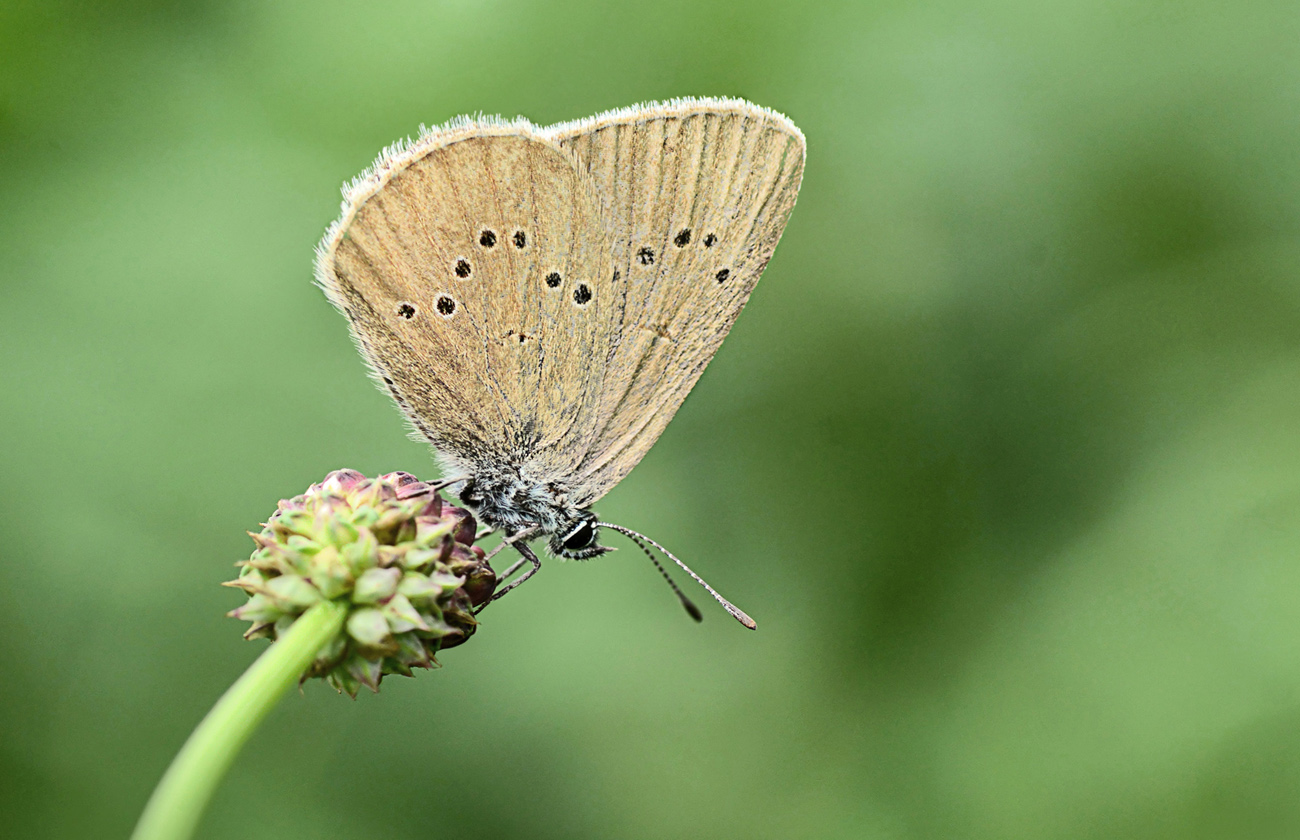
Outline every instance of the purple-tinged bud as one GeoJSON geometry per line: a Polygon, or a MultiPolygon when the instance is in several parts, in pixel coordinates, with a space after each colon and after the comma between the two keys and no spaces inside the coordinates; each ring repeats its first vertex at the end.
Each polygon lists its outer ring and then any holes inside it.
{"type": "Polygon", "coordinates": [[[476,630],[473,608],[489,601],[497,581],[481,550],[473,545],[477,524],[469,512],[443,502],[430,485],[399,471],[371,479],[354,470],[335,470],[300,496],[282,501],[261,531],[251,535],[257,547],[242,567],[239,578],[226,584],[244,590],[249,600],[229,615],[252,622],[246,638],[277,638],[305,611],[323,599],[347,604],[350,610],[342,632],[319,652],[305,677],[321,677],[353,696],[362,685],[376,690],[385,674],[411,675],[412,669],[433,667],[437,651],[463,643],[476,630]]]}

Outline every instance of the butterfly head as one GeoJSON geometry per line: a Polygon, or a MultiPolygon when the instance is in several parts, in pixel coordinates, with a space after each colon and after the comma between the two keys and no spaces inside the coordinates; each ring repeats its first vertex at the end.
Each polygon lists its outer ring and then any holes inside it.
{"type": "Polygon", "coordinates": [[[553,533],[549,548],[553,554],[572,559],[588,559],[612,550],[612,548],[599,545],[598,540],[599,525],[597,516],[590,511],[580,511],[577,517],[566,523],[566,527],[553,533]]]}

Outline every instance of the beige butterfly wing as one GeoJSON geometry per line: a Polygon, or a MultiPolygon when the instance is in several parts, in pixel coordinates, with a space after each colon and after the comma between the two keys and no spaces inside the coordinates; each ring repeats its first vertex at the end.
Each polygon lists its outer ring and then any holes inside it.
{"type": "Polygon", "coordinates": [[[583,454],[572,478],[572,501],[585,508],[606,493],[638,463],[667,425],[723,341],[772,256],[798,195],[806,148],[802,133],[787,118],[739,99],[697,99],[636,107],[546,129],[546,135],[576,154],[596,184],[613,237],[613,280],[599,284],[602,297],[613,298],[602,314],[612,321],[603,381],[583,433],[583,454]]]}
{"type": "Polygon", "coordinates": [[[528,464],[530,473],[544,477],[569,476],[579,465],[586,450],[574,444],[588,430],[610,357],[606,322],[617,312],[607,291],[612,252],[595,183],[568,153],[527,123],[464,120],[427,133],[410,146],[391,149],[345,192],[344,216],[329,230],[318,251],[316,278],[334,304],[348,317],[354,337],[374,375],[392,395],[416,429],[452,462],[448,468],[470,472],[479,464],[528,464]]]}

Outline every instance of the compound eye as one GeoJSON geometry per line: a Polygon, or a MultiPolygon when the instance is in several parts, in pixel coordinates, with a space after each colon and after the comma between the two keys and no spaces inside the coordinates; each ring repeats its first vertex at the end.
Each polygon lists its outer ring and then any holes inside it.
{"type": "Polygon", "coordinates": [[[563,544],[565,549],[573,551],[584,549],[588,547],[594,542],[596,535],[596,530],[590,522],[584,521],[577,526],[564,537],[563,544]]]}

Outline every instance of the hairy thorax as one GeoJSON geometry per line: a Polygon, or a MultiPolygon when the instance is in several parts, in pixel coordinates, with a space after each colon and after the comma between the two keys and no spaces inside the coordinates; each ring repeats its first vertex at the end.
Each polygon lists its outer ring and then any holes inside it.
{"type": "Polygon", "coordinates": [[[511,536],[532,528],[536,536],[551,536],[549,547],[552,554],[577,559],[592,557],[609,550],[596,544],[597,518],[591,511],[580,509],[567,500],[567,488],[557,482],[543,482],[528,476],[526,469],[513,465],[504,469],[482,465],[473,471],[459,492],[460,499],[473,509],[483,524],[511,536]]]}

